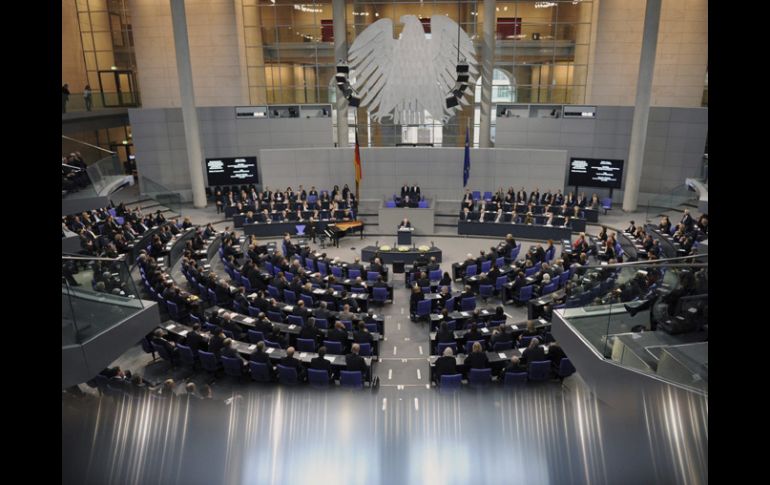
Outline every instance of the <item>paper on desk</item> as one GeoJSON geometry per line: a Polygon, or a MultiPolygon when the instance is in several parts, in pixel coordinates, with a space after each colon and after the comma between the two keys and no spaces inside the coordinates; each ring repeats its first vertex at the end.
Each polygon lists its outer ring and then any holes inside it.
{"type": "Polygon", "coordinates": [[[254,319],[250,317],[246,317],[245,319],[244,317],[244,322],[249,323],[249,324],[254,322],[255,321],[254,319]]]}
{"type": "Polygon", "coordinates": [[[295,329],[296,328],[296,324],[292,324],[287,327],[291,330],[295,329]]]}
{"type": "Polygon", "coordinates": [[[275,349],[273,347],[269,347],[265,352],[269,354],[273,352],[275,349]]]}
{"type": "Polygon", "coordinates": [[[184,330],[179,333],[182,336],[186,336],[189,332],[189,330],[184,330]]]}
{"type": "Polygon", "coordinates": [[[306,352],[301,352],[299,356],[301,358],[299,359],[303,359],[306,358],[307,354],[306,352]]]}
{"type": "Polygon", "coordinates": [[[462,314],[461,315],[464,317],[468,317],[469,315],[469,313],[464,311],[460,313],[462,314]]]}
{"type": "Polygon", "coordinates": [[[175,326],[175,324],[170,324],[166,326],[167,331],[168,330],[172,330],[175,326]]]}
{"type": "Polygon", "coordinates": [[[253,345],[249,345],[248,350],[253,350],[257,347],[256,346],[254,343],[253,345]]]}
{"type": "Polygon", "coordinates": [[[505,359],[507,358],[505,353],[501,352],[499,352],[498,355],[501,359],[505,359]]]}
{"type": "Polygon", "coordinates": [[[488,333],[489,331],[490,330],[486,327],[482,327],[481,330],[482,333],[488,333]]]}
{"type": "Polygon", "coordinates": [[[289,305],[289,306],[284,307],[284,310],[288,312],[294,311],[293,310],[293,306],[289,305]]]}
{"type": "Polygon", "coordinates": [[[518,326],[517,325],[513,325],[512,328],[514,330],[518,330],[518,326]]]}
{"type": "Polygon", "coordinates": [[[335,356],[325,356],[323,357],[331,363],[334,363],[335,359],[335,356]]]}

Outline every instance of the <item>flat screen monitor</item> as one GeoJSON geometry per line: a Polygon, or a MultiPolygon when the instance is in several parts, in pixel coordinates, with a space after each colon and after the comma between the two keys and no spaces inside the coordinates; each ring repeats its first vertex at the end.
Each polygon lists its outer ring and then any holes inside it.
{"type": "Polygon", "coordinates": [[[251,157],[217,158],[210,158],[206,159],[206,169],[209,186],[252,184],[258,183],[257,162],[257,157],[251,157]]]}
{"type": "Polygon", "coordinates": [[[568,185],[573,186],[577,186],[607,188],[620,189],[622,181],[623,173],[624,160],[610,159],[578,158],[571,158],[570,163],[568,181],[568,185]]]}

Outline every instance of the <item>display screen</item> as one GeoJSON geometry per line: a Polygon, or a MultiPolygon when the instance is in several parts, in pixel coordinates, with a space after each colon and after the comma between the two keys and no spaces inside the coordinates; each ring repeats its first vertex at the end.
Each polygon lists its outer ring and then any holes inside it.
{"type": "Polygon", "coordinates": [[[257,162],[257,157],[239,157],[235,158],[214,158],[206,159],[206,168],[209,186],[231,185],[252,184],[258,183],[257,162]]]}
{"type": "Polygon", "coordinates": [[[608,188],[613,188],[620,189],[622,181],[624,160],[584,158],[571,158],[568,181],[568,185],[573,186],[578,186],[608,188]]]}

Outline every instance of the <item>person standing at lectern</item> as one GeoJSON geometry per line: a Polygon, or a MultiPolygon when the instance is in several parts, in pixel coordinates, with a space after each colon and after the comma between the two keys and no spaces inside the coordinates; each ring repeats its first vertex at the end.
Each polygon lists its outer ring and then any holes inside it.
{"type": "Polygon", "coordinates": [[[404,228],[410,228],[412,227],[410,221],[407,219],[409,218],[404,218],[402,222],[400,223],[399,228],[399,229],[404,228]]]}

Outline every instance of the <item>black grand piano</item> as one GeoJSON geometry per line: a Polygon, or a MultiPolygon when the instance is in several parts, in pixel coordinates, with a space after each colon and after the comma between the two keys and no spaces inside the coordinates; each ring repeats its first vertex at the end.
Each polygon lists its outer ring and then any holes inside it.
{"type": "Polygon", "coordinates": [[[363,240],[364,221],[346,221],[328,225],[324,232],[336,247],[339,247],[339,239],[353,233],[358,232],[363,240]]]}

